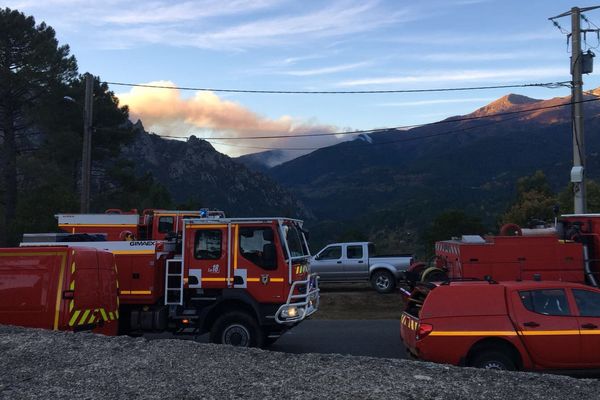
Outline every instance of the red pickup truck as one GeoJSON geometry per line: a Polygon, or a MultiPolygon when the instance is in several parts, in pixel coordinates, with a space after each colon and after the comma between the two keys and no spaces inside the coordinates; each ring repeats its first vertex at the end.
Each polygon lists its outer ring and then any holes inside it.
{"type": "Polygon", "coordinates": [[[564,370],[600,368],[600,290],[578,283],[528,281],[522,282],[464,281],[417,285],[411,294],[401,317],[401,337],[409,353],[416,358],[434,362],[491,369],[522,370],[564,370]]]}

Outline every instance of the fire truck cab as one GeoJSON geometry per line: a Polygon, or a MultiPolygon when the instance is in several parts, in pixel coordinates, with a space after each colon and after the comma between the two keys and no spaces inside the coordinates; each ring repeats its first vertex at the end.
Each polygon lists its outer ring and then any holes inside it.
{"type": "Polygon", "coordinates": [[[287,218],[243,218],[239,219],[194,219],[184,220],[181,256],[166,260],[165,303],[168,307],[172,327],[179,330],[191,327],[196,333],[210,332],[211,342],[248,346],[262,346],[273,342],[284,332],[318,310],[319,298],[318,279],[309,273],[309,260],[310,254],[301,221],[287,218]]]}

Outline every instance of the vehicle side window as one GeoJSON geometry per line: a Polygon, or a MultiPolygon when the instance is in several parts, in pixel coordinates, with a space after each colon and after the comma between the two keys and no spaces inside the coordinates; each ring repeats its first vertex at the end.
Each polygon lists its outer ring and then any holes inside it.
{"type": "Polygon", "coordinates": [[[579,315],[587,317],[600,317],[600,294],[590,291],[586,290],[574,289],[573,292],[577,306],[579,310],[579,315]]]}
{"type": "Polygon", "coordinates": [[[221,258],[222,250],[222,235],[220,230],[198,230],[195,235],[194,256],[196,259],[205,260],[213,260],[221,258]]]}
{"type": "Polygon", "coordinates": [[[350,259],[362,259],[363,257],[363,249],[362,245],[353,245],[347,247],[347,258],[350,259]]]}
{"type": "Polygon", "coordinates": [[[542,290],[520,291],[519,294],[522,302],[525,308],[530,311],[533,312],[546,315],[559,316],[566,316],[571,315],[568,304],[565,292],[563,289],[540,289],[542,290]]]}
{"type": "Polygon", "coordinates": [[[274,233],[271,227],[242,227],[239,231],[239,247],[242,257],[265,270],[277,270],[277,262],[276,249],[274,239],[274,233]]]}
{"type": "Polygon", "coordinates": [[[335,260],[340,259],[342,254],[342,250],[341,246],[334,246],[327,248],[321,252],[318,258],[320,260],[335,260]]]}
{"type": "Polygon", "coordinates": [[[159,218],[158,229],[159,233],[165,233],[172,232],[174,227],[174,217],[170,216],[162,216],[159,218]]]}

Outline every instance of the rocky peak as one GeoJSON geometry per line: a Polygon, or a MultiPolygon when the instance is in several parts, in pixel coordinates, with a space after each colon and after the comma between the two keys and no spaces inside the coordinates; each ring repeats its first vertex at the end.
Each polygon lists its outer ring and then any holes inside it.
{"type": "Polygon", "coordinates": [[[510,111],[521,108],[524,105],[535,103],[542,101],[543,100],[534,99],[526,96],[515,94],[508,94],[477,110],[473,114],[477,116],[482,115],[494,114],[503,112],[510,111]]]}

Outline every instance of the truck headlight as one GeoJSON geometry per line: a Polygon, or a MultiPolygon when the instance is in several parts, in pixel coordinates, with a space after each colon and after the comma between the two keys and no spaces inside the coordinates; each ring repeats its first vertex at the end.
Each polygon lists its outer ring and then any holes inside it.
{"type": "Polygon", "coordinates": [[[293,306],[285,308],[282,312],[282,316],[285,318],[294,318],[298,316],[299,312],[298,308],[294,306],[293,306]]]}

